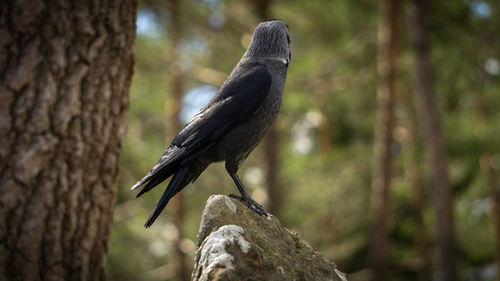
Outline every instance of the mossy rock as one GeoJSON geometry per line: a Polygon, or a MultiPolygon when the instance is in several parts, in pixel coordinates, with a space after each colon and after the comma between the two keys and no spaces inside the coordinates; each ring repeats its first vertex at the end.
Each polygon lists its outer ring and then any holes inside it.
{"type": "Polygon", "coordinates": [[[346,281],[344,274],[337,270],[335,265],[322,256],[295,233],[288,230],[273,216],[266,217],[256,214],[239,201],[228,196],[216,195],[210,197],[203,213],[197,240],[198,247],[192,276],[192,280],[199,281],[246,280],[250,281],[297,280],[323,280],[346,281]]]}

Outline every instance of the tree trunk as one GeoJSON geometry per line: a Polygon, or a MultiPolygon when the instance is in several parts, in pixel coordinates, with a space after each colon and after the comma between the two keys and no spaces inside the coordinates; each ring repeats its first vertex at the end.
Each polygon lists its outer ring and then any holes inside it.
{"type": "MultiPolygon", "coordinates": [[[[179,66],[177,46],[182,36],[182,25],[180,19],[180,0],[168,0],[166,4],[171,16],[171,20],[168,29],[170,37],[169,58],[171,66],[169,76],[170,95],[165,108],[167,116],[166,121],[167,133],[166,140],[168,144],[181,128],[180,112],[181,110],[181,102],[183,94],[183,85],[182,74],[179,66]]],[[[183,193],[179,192],[175,197],[171,199],[172,212],[172,220],[179,233],[173,243],[174,248],[172,262],[175,280],[182,281],[188,281],[190,272],[186,268],[185,254],[181,248],[181,243],[184,236],[182,229],[185,211],[183,193]]]]}
{"type": "Polygon", "coordinates": [[[372,199],[374,218],[372,241],[371,264],[373,271],[372,276],[372,280],[388,280],[389,271],[389,240],[388,236],[389,228],[388,218],[390,211],[390,191],[392,175],[392,160],[393,156],[391,152],[393,144],[394,111],[395,81],[395,63],[397,39],[397,19],[398,13],[396,0],[380,0],[381,19],[378,34],[378,70],[380,81],[377,96],[379,106],[378,119],[378,123],[376,131],[375,154],[375,160],[373,172],[372,191],[372,199]]]}
{"type": "Polygon", "coordinates": [[[268,211],[274,215],[278,217],[280,213],[281,199],[281,194],[280,183],[278,178],[279,170],[279,133],[277,129],[273,125],[270,129],[265,139],[265,157],[267,166],[266,169],[266,190],[268,197],[268,211]]]}
{"type": "Polygon", "coordinates": [[[118,161],[125,128],[125,116],[128,103],[128,93],[133,67],[133,44],[135,32],[136,1],[46,1],[3,1],[0,5],[0,240],[0,280],[103,280],[106,252],[117,188],[118,161]]]}
{"type": "MultiPolygon", "coordinates": [[[[421,180],[421,171],[417,161],[416,160],[416,154],[413,150],[412,155],[413,155],[406,169],[409,183],[411,186],[411,194],[413,207],[413,211],[417,228],[414,243],[414,247],[418,260],[418,281],[431,281],[431,262],[429,250],[429,242],[427,230],[424,219],[424,211],[425,207],[424,192],[421,180]]],[[[413,141],[409,145],[415,145],[413,141]]]]}
{"type": "Polygon", "coordinates": [[[410,159],[405,164],[405,176],[411,190],[411,198],[416,226],[417,226],[414,243],[414,247],[417,258],[418,281],[431,281],[431,259],[430,257],[428,231],[424,218],[424,211],[427,207],[426,204],[424,188],[422,182],[422,174],[419,163],[419,159],[417,151],[417,147],[421,141],[417,138],[416,129],[416,118],[412,103],[409,95],[404,95],[402,102],[404,103],[405,125],[407,133],[403,141],[403,145],[410,155],[410,159]]]}
{"type": "Polygon", "coordinates": [[[426,23],[424,18],[426,5],[424,0],[410,0],[409,5],[410,27],[411,38],[414,50],[416,65],[417,85],[418,115],[426,146],[427,156],[432,175],[433,189],[433,202],[436,213],[437,221],[437,243],[439,250],[441,269],[444,281],[457,281],[456,256],[453,209],[448,172],[446,165],[444,143],[441,131],[439,117],[437,108],[435,104],[433,87],[431,79],[431,70],[429,58],[429,47],[426,23]]]}
{"type": "Polygon", "coordinates": [[[497,272],[496,280],[500,280],[500,191],[499,172],[493,167],[492,160],[490,155],[487,154],[482,156],[481,161],[481,165],[484,172],[487,178],[488,182],[489,189],[491,201],[490,216],[490,222],[493,241],[494,247],[494,252],[496,263],[497,272]]]}
{"type": "Polygon", "coordinates": [[[272,0],[250,0],[254,7],[259,20],[261,21],[265,21],[270,19],[269,15],[270,13],[270,8],[269,8],[272,2],[272,0]]]}

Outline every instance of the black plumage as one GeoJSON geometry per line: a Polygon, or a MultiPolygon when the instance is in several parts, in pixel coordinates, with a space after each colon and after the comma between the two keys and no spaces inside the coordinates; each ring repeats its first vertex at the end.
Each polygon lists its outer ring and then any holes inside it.
{"type": "Polygon", "coordinates": [[[170,177],[173,176],[159,202],[146,222],[145,226],[149,227],[156,219],[171,198],[188,184],[196,179],[208,165],[214,162],[226,161],[226,169],[233,179],[242,196],[231,195],[241,200],[251,209],[262,215],[267,214],[261,206],[250,198],[243,185],[236,173],[241,164],[260,141],[267,130],[275,120],[279,111],[288,65],[291,57],[288,27],[283,21],[274,20],[259,24],[255,31],[250,46],[240,61],[217,93],[210,101],[176,136],[158,162],[149,173],[135,184],[132,189],[145,185],[136,197],[138,197],[170,177]]]}

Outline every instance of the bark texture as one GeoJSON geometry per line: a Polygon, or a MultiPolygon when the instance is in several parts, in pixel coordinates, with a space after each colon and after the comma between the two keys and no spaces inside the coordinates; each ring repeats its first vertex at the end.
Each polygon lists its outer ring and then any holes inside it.
{"type": "Polygon", "coordinates": [[[378,104],[378,124],[376,129],[375,156],[372,185],[372,201],[374,216],[373,232],[371,248],[371,264],[373,271],[372,276],[372,280],[388,280],[389,271],[389,223],[388,219],[391,207],[391,197],[392,163],[393,157],[392,153],[393,139],[394,118],[396,58],[397,47],[398,1],[394,0],[380,0],[380,7],[381,16],[378,34],[378,72],[380,79],[380,83],[377,94],[378,104]]]}
{"type": "Polygon", "coordinates": [[[125,116],[128,103],[128,93],[133,67],[133,44],[135,32],[136,1],[67,1],[48,0],[44,1],[2,1],[0,5],[0,280],[104,280],[105,256],[115,200],[120,147],[125,128],[125,116]]]}
{"type": "Polygon", "coordinates": [[[456,262],[456,247],[454,225],[453,205],[450,190],[450,185],[445,156],[445,146],[440,125],[440,120],[435,100],[435,95],[432,80],[428,34],[425,17],[426,13],[426,1],[422,0],[410,0],[409,5],[410,31],[411,39],[415,55],[417,100],[417,111],[420,125],[422,129],[429,164],[432,175],[433,189],[433,202],[436,213],[437,244],[439,251],[439,257],[442,274],[442,280],[447,281],[458,281],[456,262]]]}

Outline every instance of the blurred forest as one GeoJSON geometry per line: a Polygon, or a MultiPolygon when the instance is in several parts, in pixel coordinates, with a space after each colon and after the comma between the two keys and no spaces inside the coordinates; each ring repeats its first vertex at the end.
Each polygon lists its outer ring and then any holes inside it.
{"type": "Polygon", "coordinates": [[[429,151],[421,112],[416,62],[419,45],[412,36],[417,30],[408,1],[378,1],[224,0],[182,0],[172,1],[144,0],[139,3],[135,49],[135,68],[131,87],[127,131],[123,144],[120,163],[119,190],[108,249],[107,272],[109,280],[188,280],[194,258],[196,237],[201,213],[210,194],[235,194],[236,188],[221,163],[212,165],[169,206],[152,228],[144,231],[143,224],[163,190],[161,186],[138,200],[129,188],[154,165],[179,128],[209,100],[243,54],[257,24],[265,18],[283,19],[289,25],[292,42],[292,61],[289,67],[282,109],[272,135],[255,150],[240,170],[240,175],[257,201],[265,204],[287,228],[295,231],[349,275],[349,280],[369,280],[370,256],[375,260],[384,260],[385,280],[445,280],[440,264],[445,260],[454,260],[460,280],[499,280],[500,250],[500,25],[500,2],[487,0],[429,1],[424,14],[428,37],[430,87],[440,120],[437,127],[444,141],[441,146],[445,175],[434,166],[429,151]],[[435,213],[441,208],[434,181],[441,176],[448,177],[452,219],[448,220],[453,257],[442,256],[438,241],[442,222],[435,213]],[[385,24],[393,38],[388,53],[383,54],[384,35],[380,33],[385,24]],[[395,2],[392,21],[383,21],[384,2],[395,2]],[[386,191],[381,193],[375,190],[380,173],[385,173],[386,191]],[[384,75],[384,60],[391,57],[393,68],[391,79],[384,75]],[[386,107],[381,85],[391,85],[390,106],[386,107]],[[383,249],[373,250],[378,241],[383,249]]]}

